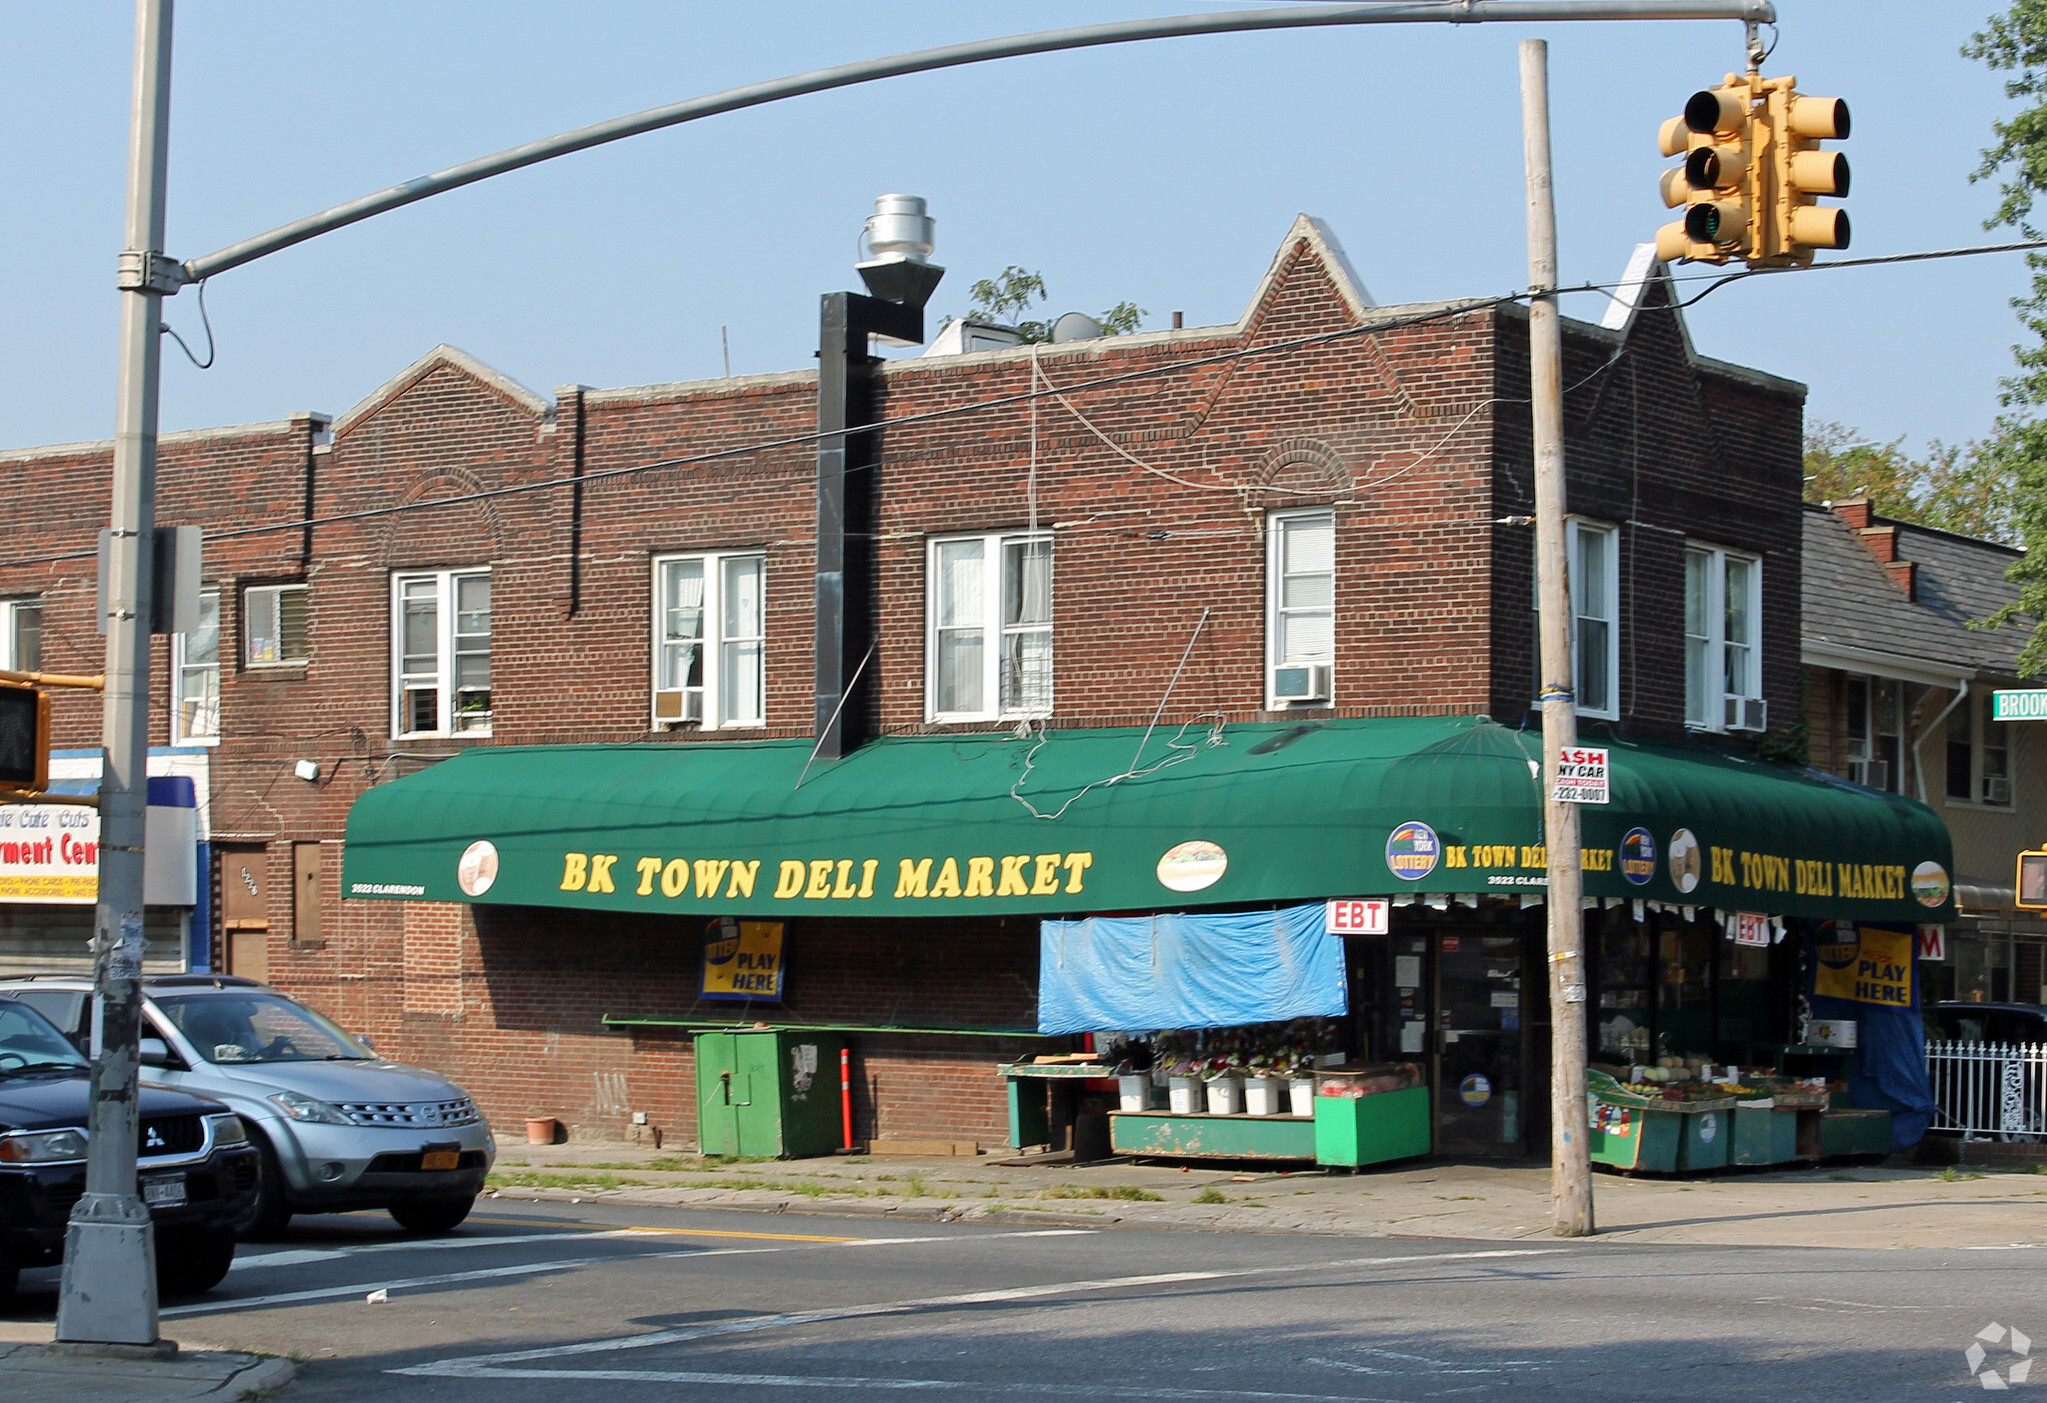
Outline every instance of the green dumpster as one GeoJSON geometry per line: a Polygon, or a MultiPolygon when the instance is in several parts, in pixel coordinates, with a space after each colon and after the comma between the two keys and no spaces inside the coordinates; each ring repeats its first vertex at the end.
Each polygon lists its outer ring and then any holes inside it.
{"type": "Polygon", "coordinates": [[[749,1030],[701,1033],[694,1039],[701,1152],[707,1155],[790,1158],[829,1154],[843,1142],[839,1066],[844,1037],[810,1030],[749,1030]]]}
{"type": "Polygon", "coordinates": [[[1431,1153],[1430,1092],[1424,1085],[1355,1097],[1319,1094],[1315,1099],[1313,1126],[1314,1159],[1321,1164],[1350,1168],[1431,1153]]]}

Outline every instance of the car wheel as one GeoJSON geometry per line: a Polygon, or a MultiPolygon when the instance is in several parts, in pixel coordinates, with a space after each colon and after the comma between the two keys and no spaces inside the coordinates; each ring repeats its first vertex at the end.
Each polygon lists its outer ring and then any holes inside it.
{"type": "Polygon", "coordinates": [[[392,1217],[408,1232],[433,1234],[450,1231],[465,1220],[473,1208],[475,1195],[462,1198],[419,1201],[392,1205],[389,1210],[392,1217]]]}
{"type": "Polygon", "coordinates": [[[284,1178],[276,1155],[267,1139],[251,1126],[249,1133],[250,1142],[258,1150],[260,1163],[256,1193],[250,1207],[235,1226],[236,1235],[246,1241],[268,1241],[282,1235],[293,1212],[285,1197],[284,1178]]]}
{"type": "Polygon", "coordinates": [[[217,1285],[230,1271],[236,1248],[236,1233],[232,1227],[211,1230],[174,1230],[161,1234],[157,1243],[157,1280],[159,1293],[165,1297],[204,1293],[217,1285]]]}

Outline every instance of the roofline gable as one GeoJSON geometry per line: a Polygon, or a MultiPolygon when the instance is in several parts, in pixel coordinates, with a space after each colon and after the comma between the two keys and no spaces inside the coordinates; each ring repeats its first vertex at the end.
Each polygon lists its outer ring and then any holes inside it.
{"type": "Polygon", "coordinates": [[[457,347],[442,342],[395,375],[333,422],[331,429],[336,436],[346,434],[371,417],[435,369],[450,367],[494,392],[543,422],[553,419],[554,403],[457,347]]]}

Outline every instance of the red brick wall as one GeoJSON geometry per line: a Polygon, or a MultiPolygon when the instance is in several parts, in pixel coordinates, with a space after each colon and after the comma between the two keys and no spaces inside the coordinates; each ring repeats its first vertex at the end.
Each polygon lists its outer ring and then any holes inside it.
{"type": "MultiPolygon", "coordinates": [[[[767,552],[768,734],[807,734],[812,706],[814,447],[799,440],[816,426],[812,372],[621,390],[564,390],[553,409],[454,352],[428,356],[332,427],[312,417],[165,440],[160,520],[208,530],[207,574],[223,591],[223,740],[213,761],[212,835],[271,845],[270,977],[376,1037],[384,1052],[448,1069],[502,1119],[544,1110],[591,1134],[616,1134],[638,1109],[686,1143],[693,1138],[688,1050],[680,1036],[605,1030],[606,1011],[688,1015],[696,931],[687,923],[549,912],[471,914],[339,899],[339,850],[327,850],[323,940],[292,944],[290,843],[338,839],[354,797],[474,741],[391,739],[390,576],[394,570],[490,565],[494,588],[493,743],[585,743],[649,738],[651,557],[668,551],[753,547],[767,552]],[[310,584],[311,659],[301,667],[251,670],[236,662],[242,585],[302,579],[310,584]],[[545,489],[232,540],[217,533],[256,523],[366,513],[511,486],[545,489]],[[607,471],[732,449],[735,455],[605,478],[607,471]],[[321,763],[316,784],[292,777],[298,759],[321,763]]],[[[924,540],[933,533],[1006,529],[1036,520],[1055,529],[1056,722],[1148,721],[1200,626],[1166,716],[1257,717],[1263,704],[1265,511],[1332,504],[1338,521],[1336,712],[1352,715],[1482,712],[1518,722],[1532,692],[1528,529],[1493,522],[1530,509],[1525,317],[1479,305],[1438,319],[1159,375],[1038,404],[1014,403],[888,429],[880,451],[877,677],[885,729],[924,727],[924,540]]],[[[1571,509],[1622,522],[1624,724],[1635,732],[1673,734],[1682,720],[1682,543],[1687,533],[1765,557],[1765,687],[1778,728],[1796,718],[1800,398],[1780,386],[1690,361],[1675,321],[1652,310],[1622,339],[1571,323],[1565,331],[1571,509]]],[[[793,927],[791,1018],[1008,1027],[1031,1023],[1036,948],[1028,929],[930,923],[793,927]]],[[[0,592],[43,594],[46,668],[98,671],[91,545],[105,514],[105,445],[0,454],[0,499],[15,503],[0,592]]],[[[1006,1138],[994,1061],[1022,1044],[862,1034],[863,1133],[1006,1138]]],[[[1038,369],[1056,387],[1344,330],[1352,317],[1308,240],[1299,241],[1245,324],[1041,348],[1038,369]]],[[[898,420],[1029,391],[1031,352],[892,363],[881,378],[885,415],[898,420]]],[[[94,743],[97,699],[60,697],[61,745],[94,743]]],[[[169,699],[159,644],[153,710],[160,744],[169,699]]]]}

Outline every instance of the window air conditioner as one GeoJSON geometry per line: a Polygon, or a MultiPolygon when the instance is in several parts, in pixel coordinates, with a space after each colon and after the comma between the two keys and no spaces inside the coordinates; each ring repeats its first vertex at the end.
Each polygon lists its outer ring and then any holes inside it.
{"type": "Polygon", "coordinates": [[[1760,732],[1767,730],[1767,707],[1764,699],[1729,695],[1724,698],[1724,729],[1760,732]]]}
{"type": "Polygon", "coordinates": [[[1848,768],[1851,781],[1869,788],[1882,790],[1888,788],[1888,764],[1885,760],[1850,760],[1848,768]]]}
{"type": "Polygon", "coordinates": [[[1275,700],[1282,703],[1307,702],[1325,702],[1330,698],[1332,665],[1327,663],[1278,666],[1273,670],[1273,695],[1275,700]]]}
{"type": "Polygon", "coordinates": [[[2012,802],[2011,783],[2007,776],[1982,776],[1982,802],[1995,805],[2008,805],[2012,802]]]}

